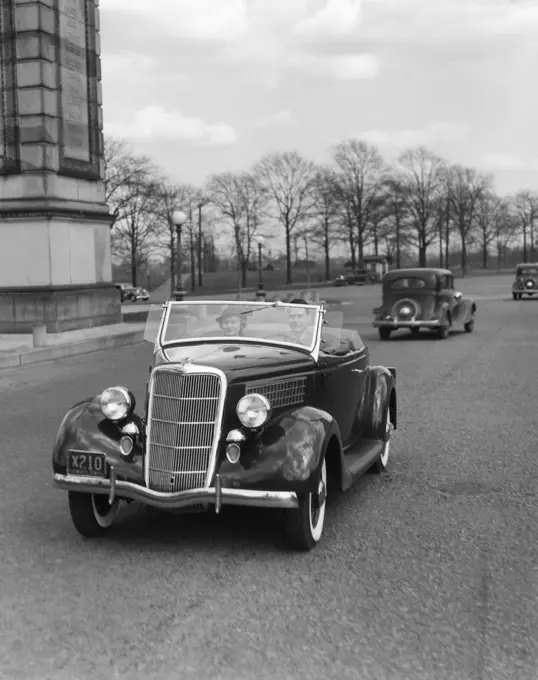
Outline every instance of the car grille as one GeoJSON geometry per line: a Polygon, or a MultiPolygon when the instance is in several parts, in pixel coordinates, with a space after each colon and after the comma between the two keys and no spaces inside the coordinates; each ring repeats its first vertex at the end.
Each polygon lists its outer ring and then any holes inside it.
{"type": "Polygon", "coordinates": [[[279,380],[275,382],[262,381],[249,383],[246,388],[246,394],[259,393],[265,396],[269,401],[273,409],[303,403],[305,398],[306,382],[306,377],[299,377],[286,380],[279,380]]]}
{"type": "Polygon", "coordinates": [[[205,372],[185,372],[171,367],[163,368],[159,367],[154,370],[150,384],[150,396],[148,409],[147,462],[147,482],[150,489],[165,492],[174,492],[203,487],[210,482],[206,477],[216,454],[216,445],[222,417],[221,399],[225,388],[220,374],[205,372]]]}

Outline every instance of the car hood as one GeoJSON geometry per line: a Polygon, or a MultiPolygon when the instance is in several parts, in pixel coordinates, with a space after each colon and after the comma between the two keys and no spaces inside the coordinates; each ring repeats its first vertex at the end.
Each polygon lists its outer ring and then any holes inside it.
{"type": "Polygon", "coordinates": [[[197,345],[169,347],[157,353],[156,362],[160,364],[182,362],[188,360],[196,364],[221,369],[226,375],[229,383],[235,383],[255,379],[300,373],[310,370],[314,367],[315,363],[310,355],[296,350],[259,344],[233,343],[218,342],[197,345]]]}

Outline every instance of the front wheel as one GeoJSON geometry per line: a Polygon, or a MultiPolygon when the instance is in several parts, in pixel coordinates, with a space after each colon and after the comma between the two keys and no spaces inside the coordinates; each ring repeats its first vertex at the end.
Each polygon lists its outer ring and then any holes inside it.
{"type": "Polygon", "coordinates": [[[518,297],[517,293],[512,293],[513,300],[517,300],[518,298],[518,297]]]}
{"type": "Polygon", "coordinates": [[[99,537],[106,533],[110,528],[116,518],[119,508],[119,500],[115,499],[111,506],[107,495],[101,494],[92,494],[72,491],[68,491],[68,498],[70,514],[76,530],[83,536],[89,538],[99,537]]]}
{"type": "Polygon", "coordinates": [[[472,333],[474,329],[475,325],[475,321],[474,314],[469,321],[464,324],[464,329],[466,333],[472,333]]]}
{"type": "Polygon", "coordinates": [[[386,440],[384,444],[382,452],[380,456],[371,467],[369,471],[375,474],[380,474],[386,471],[388,465],[390,450],[390,441],[393,428],[389,413],[387,412],[385,432],[386,440]]]}
{"type": "Polygon", "coordinates": [[[322,462],[317,485],[315,491],[304,494],[299,498],[299,507],[286,511],[286,536],[291,547],[297,550],[306,551],[311,550],[320,541],[323,531],[326,507],[327,489],[327,472],[325,456],[322,462]]]}
{"type": "Polygon", "coordinates": [[[380,327],[379,330],[379,336],[381,340],[388,340],[390,339],[391,331],[392,329],[385,327],[380,327]]]}

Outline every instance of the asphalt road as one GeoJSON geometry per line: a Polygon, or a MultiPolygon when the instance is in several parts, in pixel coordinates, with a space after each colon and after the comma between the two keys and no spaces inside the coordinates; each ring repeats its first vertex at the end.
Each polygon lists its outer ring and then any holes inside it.
{"type": "Polygon", "coordinates": [[[371,325],[371,308],[378,302],[379,288],[342,290],[350,323],[357,323],[375,362],[398,367],[399,430],[394,434],[390,472],[382,477],[368,476],[346,494],[330,499],[323,542],[310,554],[297,554],[284,549],[277,513],[227,509],[219,516],[153,517],[135,503],[125,510],[109,539],[85,542],[70,525],[65,494],[51,487],[50,449],[61,417],[70,404],[111,384],[128,384],[142,400],[151,352],[149,345],[106,351],[0,374],[0,677],[29,680],[146,679],[218,680],[293,679],[526,680],[538,679],[537,457],[538,301],[511,301],[508,279],[472,280],[461,288],[478,296],[477,331],[440,341],[403,334],[380,344],[371,325]]]}

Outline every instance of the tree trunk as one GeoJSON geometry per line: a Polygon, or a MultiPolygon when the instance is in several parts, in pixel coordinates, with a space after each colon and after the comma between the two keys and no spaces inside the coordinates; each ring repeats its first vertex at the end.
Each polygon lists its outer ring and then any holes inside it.
{"type": "Polygon", "coordinates": [[[401,261],[400,230],[400,216],[398,212],[395,217],[396,221],[396,267],[399,269],[401,265],[401,261]]]}
{"type": "Polygon", "coordinates": [[[364,268],[364,262],[363,260],[364,252],[363,233],[359,227],[357,234],[358,259],[359,268],[362,269],[364,268]]]}
{"type": "Polygon", "coordinates": [[[196,278],[195,255],[195,250],[194,233],[191,224],[190,245],[190,249],[191,271],[191,290],[193,293],[196,289],[196,278]]]}
{"type": "Polygon", "coordinates": [[[198,254],[198,286],[202,287],[203,282],[202,277],[202,206],[203,205],[199,204],[198,209],[198,242],[197,246],[198,254]]]}
{"type": "Polygon", "coordinates": [[[329,221],[326,216],[324,226],[324,244],[325,266],[325,279],[330,281],[330,258],[329,235],[329,221]]]}
{"type": "Polygon", "coordinates": [[[526,224],[524,224],[523,227],[523,262],[526,263],[527,261],[527,231],[526,224]]]}
{"type": "Polygon", "coordinates": [[[467,273],[467,256],[466,243],[465,232],[463,229],[461,232],[461,262],[462,276],[465,276],[467,273]]]}
{"type": "Polygon", "coordinates": [[[248,260],[244,259],[242,260],[240,264],[241,278],[241,285],[242,289],[247,287],[248,272],[248,260]]]}
{"type": "Polygon", "coordinates": [[[175,264],[176,260],[175,253],[175,244],[174,233],[172,229],[170,232],[170,294],[172,298],[173,293],[176,288],[176,281],[175,283],[176,274],[175,270],[176,270],[175,264]]]}
{"type": "Polygon", "coordinates": [[[445,265],[446,269],[450,268],[449,254],[450,242],[450,218],[449,201],[447,200],[446,214],[445,235],[445,265]]]}
{"type": "Polygon", "coordinates": [[[418,265],[419,267],[424,268],[426,267],[427,259],[426,254],[427,256],[427,252],[426,235],[425,237],[426,230],[425,225],[421,227],[421,231],[419,235],[419,242],[418,265]]]}
{"type": "Polygon", "coordinates": [[[443,226],[442,215],[439,221],[439,264],[440,268],[444,268],[443,257],[443,226]]]}
{"type": "Polygon", "coordinates": [[[133,287],[137,287],[137,278],[136,245],[135,235],[132,230],[130,241],[131,251],[131,283],[133,287]]]}
{"type": "Polygon", "coordinates": [[[482,265],[484,269],[488,269],[488,247],[486,235],[485,231],[483,232],[482,253],[482,265]]]}
{"type": "MultiPolygon", "coordinates": [[[[292,273],[291,250],[291,236],[290,229],[287,224],[285,228],[286,234],[286,284],[288,285],[292,284],[292,273]]],[[[295,242],[297,248],[297,238],[295,242]]]]}
{"type": "Polygon", "coordinates": [[[355,247],[353,227],[352,223],[348,215],[348,237],[350,249],[351,259],[352,270],[354,271],[356,268],[356,260],[355,247]]]}

